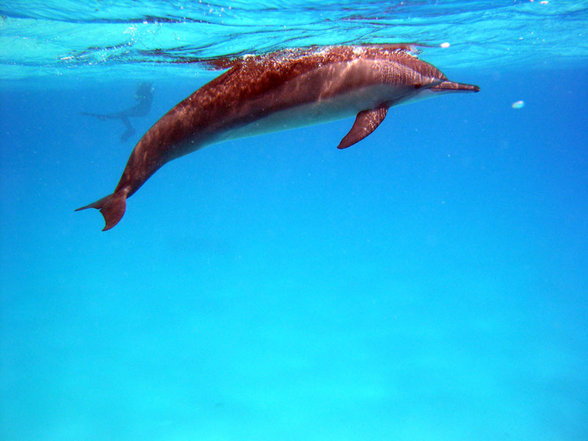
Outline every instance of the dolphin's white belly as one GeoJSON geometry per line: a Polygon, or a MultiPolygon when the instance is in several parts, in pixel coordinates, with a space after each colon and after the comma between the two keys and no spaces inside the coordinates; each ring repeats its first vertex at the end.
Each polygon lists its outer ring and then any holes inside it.
{"type": "Polygon", "coordinates": [[[217,142],[253,136],[257,135],[307,126],[355,116],[360,111],[373,108],[393,100],[398,96],[399,90],[389,86],[380,85],[364,88],[342,95],[297,106],[273,113],[267,116],[237,128],[231,129],[219,134],[212,142],[217,142]]]}

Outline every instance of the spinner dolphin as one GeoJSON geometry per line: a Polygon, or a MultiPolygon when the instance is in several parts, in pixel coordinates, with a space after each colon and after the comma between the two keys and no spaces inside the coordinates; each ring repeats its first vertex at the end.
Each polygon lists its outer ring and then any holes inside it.
{"type": "Polygon", "coordinates": [[[233,139],[340,119],[356,115],[355,123],[338,145],[338,149],[344,149],[360,141],[374,131],[384,119],[389,107],[427,97],[456,92],[479,92],[479,86],[449,81],[436,67],[413,56],[406,45],[365,45],[361,46],[338,46],[287,50],[264,55],[244,57],[230,63],[230,69],[198,90],[175,106],[149,129],[132,151],[121,178],[113,193],[76,211],[91,208],[99,209],[105,220],[104,231],[113,228],[125,213],[127,200],[160,168],[168,162],[211,144],[233,139]]]}

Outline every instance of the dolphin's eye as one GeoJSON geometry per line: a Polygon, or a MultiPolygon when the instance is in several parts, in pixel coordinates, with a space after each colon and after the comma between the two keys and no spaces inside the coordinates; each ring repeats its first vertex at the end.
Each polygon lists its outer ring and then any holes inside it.
{"type": "Polygon", "coordinates": [[[420,89],[422,86],[422,84],[413,84],[413,88],[416,89],[420,89]]]}

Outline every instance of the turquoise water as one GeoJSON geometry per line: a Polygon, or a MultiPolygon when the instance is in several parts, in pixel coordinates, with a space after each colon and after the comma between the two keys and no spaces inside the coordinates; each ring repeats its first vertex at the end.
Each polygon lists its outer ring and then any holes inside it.
{"type": "Polygon", "coordinates": [[[0,437],[3,441],[56,440],[402,440],[482,440],[585,441],[588,437],[588,113],[587,2],[527,2],[246,2],[3,2],[0,26],[0,437]],[[166,165],[129,200],[125,217],[112,231],[101,232],[103,221],[96,211],[72,211],[111,192],[136,141],[171,107],[218,74],[199,61],[218,56],[262,52],[286,47],[363,42],[420,42],[420,57],[437,65],[450,79],[481,85],[480,94],[446,96],[391,109],[381,127],[360,143],[341,152],[335,148],[352,124],[353,119],[218,144],[166,165]],[[138,85],[151,81],[154,101],[147,115],[131,119],[136,133],[121,143],[125,127],[117,120],[102,121],[79,112],[109,113],[133,106],[138,85]]]}

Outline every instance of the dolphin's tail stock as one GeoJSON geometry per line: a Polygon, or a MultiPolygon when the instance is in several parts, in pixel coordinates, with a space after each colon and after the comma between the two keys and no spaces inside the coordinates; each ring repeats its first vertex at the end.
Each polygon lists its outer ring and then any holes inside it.
{"type": "Polygon", "coordinates": [[[90,208],[99,209],[105,220],[105,226],[102,231],[108,230],[114,227],[122,218],[125,212],[126,206],[127,192],[123,190],[120,190],[105,197],[93,203],[75,210],[78,211],[90,208]]]}

